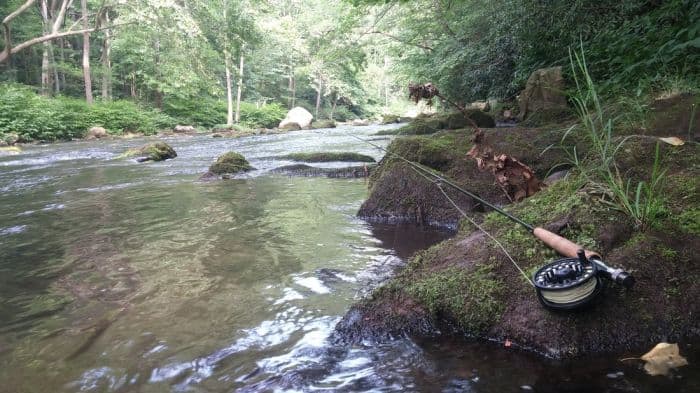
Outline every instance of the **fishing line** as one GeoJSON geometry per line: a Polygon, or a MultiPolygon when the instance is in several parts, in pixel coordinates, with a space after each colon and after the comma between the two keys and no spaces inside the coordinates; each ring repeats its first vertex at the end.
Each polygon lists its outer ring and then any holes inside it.
{"type": "Polygon", "coordinates": [[[417,162],[413,162],[398,154],[354,135],[341,131],[345,135],[358,140],[402,161],[409,165],[411,169],[431,183],[435,184],[443,195],[459,213],[480,231],[493,240],[528,282],[534,287],[541,304],[548,308],[556,310],[568,310],[581,307],[589,303],[601,292],[604,285],[602,277],[630,289],[635,283],[634,277],[622,269],[610,267],[603,262],[601,257],[597,252],[584,249],[579,245],[559,235],[541,227],[536,227],[516,217],[442,176],[436,171],[417,162]],[[524,272],[500,242],[468,216],[446,192],[443,187],[444,183],[457,191],[472,198],[527,229],[535,237],[560,254],[566,257],[544,265],[535,272],[532,279],[524,272]]]}
{"type": "Polygon", "coordinates": [[[500,242],[473,219],[466,214],[444,190],[440,182],[443,182],[465,194],[491,207],[529,229],[534,230],[532,226],[496,207],[487,201],[468,191],[463,189],[457,185],[441,176],[434,173],[432,169],[426,168],[419,164],[409,160],[396,153],[390,152],[386,149],[356,136],[345,133],[345,134],[368,144],[400,159],[409,164],[416,173],[428,181],[436,186],[445,197],[460,214],[483,233],[496,243],[497,245],[530,285],[535,286],[532,280],[523,270],[500,242]],[[427,173],[436,179],[431,179],[425,175],[427,173]]]}

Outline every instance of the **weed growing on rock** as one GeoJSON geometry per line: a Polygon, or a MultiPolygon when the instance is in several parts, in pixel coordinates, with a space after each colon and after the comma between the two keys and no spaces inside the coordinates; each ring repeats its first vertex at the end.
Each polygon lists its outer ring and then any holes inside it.
{"type": "Polygon", "coordinates": [[[581,124],[573,126],[565,133],[564,139],[573,131],[583,129],[591,147],[590,151],[593,155],[589,168],[582,164],[574,150],[573,155],[576,159],[573,163],[587,176],[601,187],[601,194],[611,196],[610,204],[633,218],[637,227],[646,228],[656,223],[667,212],[661,190],[666,171],[661,168],[658,143],[649,182],[640,181],[634,186],[631,180],[623,180],[615,162],[615,155],[630,137],[620,140],[612,135],[617,120],[606,114],[596,87],[588,71],[584,53],[582,48],[580,52],[569,53],[573,76],[576,86],[576,91],[572,99],[581,124]]]}

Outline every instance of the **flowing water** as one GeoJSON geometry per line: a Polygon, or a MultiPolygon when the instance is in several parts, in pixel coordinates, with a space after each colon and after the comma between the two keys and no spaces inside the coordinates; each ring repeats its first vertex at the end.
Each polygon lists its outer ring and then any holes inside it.
{"type": "MultiPolygon", "coordinates": [[[[380,157],[382,153],[346,135],[347,131],[370,139],[377,126],[228,139],[203,136],[165,138],[178,152],[177,160],[142,164],[118,157],[125,149],[146,143],[144,139],[68,143],[28,147],[20,155],[0,157],[0,392],[154,392],[177,391],[210,392],[251,391],[453,391],[504,392],[532,388],[538,391],[620,391],[699,391],[698,368],[685,368],[670,378],[646,377],[638,364],[625,365],[613,360],[559,364],[490,344],[448,339],[419,341],[401,339],[380,345],[345,347],[328,342],[334,325],[353,302],[390,275],[410,254],[445,238],[448,234],[411,227],[371,225],[354,216],[368,191],[365,179],[294,178],[269,173],[276,167],[292,164],[279,157],[292,151],[353,151],[380,157]],[[258,170],[228,181],[200,182],[198,178],[218,155],[230,150],[242,152],[258,170]]],[[[328,163],[323,167],[341,167],[348,163],[328,163]]],[[[386,145],[386,139],[373,142],[386,145]]]]}

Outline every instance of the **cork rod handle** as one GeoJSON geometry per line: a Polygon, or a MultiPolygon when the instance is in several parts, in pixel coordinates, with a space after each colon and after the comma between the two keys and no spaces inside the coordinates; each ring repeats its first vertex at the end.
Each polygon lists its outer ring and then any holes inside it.
{"type": "MultiPolygon", "coordinates": [[[[543,228],[538,227],[533,230],[533,235],[563,256],[573,258],[577,257],[577,252],[583,247],[565,238],[543,228]]],[[[595,257],[599,259],[601,258],[599,254],[593,251],[588,250],[584,250],[587,258],[595,257]]]]}

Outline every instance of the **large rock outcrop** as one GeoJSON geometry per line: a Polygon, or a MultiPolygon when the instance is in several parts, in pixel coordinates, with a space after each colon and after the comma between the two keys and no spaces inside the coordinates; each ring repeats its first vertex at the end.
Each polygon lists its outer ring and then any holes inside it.
{"type": "MultiPolygon", "coordinates": [[[[554,312],[541,307],[533,289],[513,265],[486,235],[465,223],[453,238],[417,254],[398,275],[376,290],[369,297],[353,306],[336,328],[335,339],[347,343],[371,342],[404,335],[421,336],[455,332],[496,341],[556,358],[571,358],[597,353],[641,352],[661,341],[693,340],[700,337],[700,303],[688,300],[700,297],[696,278],[700,273],[700,229],[697,224],[697,193],[688,192],[698,188],[698,169],[694,162],[700,151],[698,145],[671,146],[661,144],[667,170],[662,193],[667,200],[668,214],[659,218],[658,228],[635,229],[633,219],[601,201],[598,186],[576,171],[536,195],[505,208],[534,226],[542,226],[601,253],[608,264],[631,272],[638,282],[631,291],[609,283],[590,307],[574,312],[554,312]]],[[[529,274],[557,256],[529,233],[495,212],[481,217],[475,208],[470,214],[513,255],[522,269],[529,274]]],[[[656,142],[653,138],[630,139],[618,153],[620,171],[633,177],[634,183],[651,173],[653,163],[643,158],[653,156],[656,142]]],[[[386,211],[405,209],[399,194],[373,195],[393,184],[398,187],[410,181],[400,171],[411,172],[396,165],[392,169],[380,168],[373,177],[372,203],[386,211]]],[[[459,174],[460,162],[439,163],[436,167],[469,189],[486,186],[476,178],[459,174]]],[[[528,158],[520,156],[537,170],[553,166],[554,162],[531,162],[542,150],[535,150],[528,158]]],[[[425,187],[422,204],[431,197],[430,206],[440,205],[435,190],[425,187]]],[[[440,156],[430,153],[423,160],[426,165],[440,156]]],[[[526,133],[521,141],[527,143],[538,136],[526,133]]],[[[511,137],[512,151],[521,148],[511,137]]],[[[522,133],[519,129],[509,129],[509,133],[522,133]]],[[[429,212],[428,204],[421,208],[429,212]]]]}
{"type": "Polygon", "coordinates": [[[295,107],[289,111],[284,119],[280,123],[278,128],[283,129],[287,129],[291,123],[295,123],[298,127],[302,128],[306,128],[310,126],[313,119],[313,115],[305,109],[301,107],[295,107]]]}
{"type": "MultiPolygon", "coordinates": [[[[371,221],[382,222],[403,222],[452,227],[456,227],[460,215],[446,199],[439,197],[440,193],[434,184],[428,181],[396,155],[440,171],[464,187],[496,204],[504,204],[509,202],[503,191],[494,185],[495,180],[491,173],[479,171],[475,161],[466,156],[472,146],[472,131],[468,130],[440,131],[429,136],[414,136],[395,139],[388,148],[389,152],[380,162],[370,179],[370,195],[360,208],[358,215],[371,221]]],[[[497,152],[507,153],[532,167],[538,177],[544,178],[549,170],[566,159],[565,153],[557,149],[548,149],[545,153],[540,154],[553,140],[561,137],[535,129],[519,129],[516,133],[511,129],[491,129],[485,131],[487,143],[495,148],[497,152]]],[[[466,211],[483,210],[483,206],[469,198],[446,188],[450,196],[466,211]]]]}
{"type": "Polygon", "coordinates": [[[521,93],[518,99],[519,107],[519,120],[525,120],[533,114],[538,112],[542,117],[551,118],[555,118],[561,114],[568,112],[567,101],[565,91],[565,82],[562,73],[562,67],[551,67],[536,70],[530,76],[527,81],[525,89],[521,93]]]}

